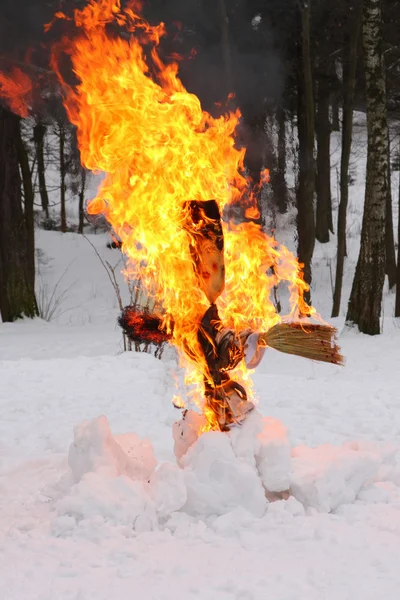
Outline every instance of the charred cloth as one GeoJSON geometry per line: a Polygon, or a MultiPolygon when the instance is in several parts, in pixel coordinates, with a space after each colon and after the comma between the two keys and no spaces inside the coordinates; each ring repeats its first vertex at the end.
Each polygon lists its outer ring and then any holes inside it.
{"type": "Polygon", "coordinates": [[[133,342],[149,344],[160,345],[170,341],[172,337],[172,333],[168,333],[162,325],[162,321],[161,317],[155,314],[151,313],[147,310],[137,306],[133,306],[129,305],[124,308],[118,319],[118,323],[123,330],[126,336],[133,342]]]}

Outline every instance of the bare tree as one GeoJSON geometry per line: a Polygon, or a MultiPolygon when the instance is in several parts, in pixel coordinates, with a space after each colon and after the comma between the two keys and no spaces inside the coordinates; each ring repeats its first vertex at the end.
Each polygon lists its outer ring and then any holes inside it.
{"type": "Polygon", "coordinates": [[[31,258],[29,254],[32,250],[28,244],[28,239],[26,221],[22,206],[20,174],[19,170],[18,141],[20,137],[20,118],[0,105],[0,311],[3,322],[11,322],[22,316],[33,317],[37,315],[37,306],[34,289],[34,274],[30,273],[31,263],[31,258]]]}
{"type": "Polygon", "coordinates": [[[358,55],[357,51],[362,19],[362,7],[361,0],[350,0],[349,13],[349,19],[343,47],[343,113],[342,140],[340,172],[340,200],[338,214],[337,239],[337,257],[335,283],[332,313],[332,317],[339,316],[340,311],[344,264],[346,253],[346,242],[347,212],[349,192],[349,169],[353,127],[353,114],[357,63],[358,55]]]}
{"type": "MultiPolygon", "coordinates": [[[[310,42],[310,0],[299,0],[298,4],[300,28],[299,41],[298,96],[298,126],[299,148],[299,169],[297,199],[298,214],[297,218],[298,238],[298,258],[304,266],[304,276],[306,283],[311,284],[312,273],[311,265],[315,242],[315,224],[313,202],[315,179],[314,154],[314,108],[313,85],[310,42]]],[[[310,292],[305,297],[306,301],[310,303],[310,292]]]]}
{"type": "Polygon", "coordinates": [[[38,178],[39,190],[41,200],[42,208],[47,219],[49,219],[49,198],[46,183],[45,172],[44,149],[44,142],[46,131],[46,126],[40,121],[34,126],[33,135],[36,152],[37,174],[38,178]]]}
{"type": "Polygon", "coordinates": [[[389,288],[392,289],[396,283],[396,260],[394,238],[393,225],[392,202],[391,177],[390,146],[391,148],[390,139],[390,133],[388,129],[388,139],[387,143],[388,153],[388,182],[387,187],[386,210],[385,235],[386,249],[386,260],[385,271],[388,277],[389,288]]]}
{"type": "Polygon", "coordinates": [[[381,0],[364,0],[363,21],[363,40],[366,89],[368,144],[365,200],[361,239],[361,245],[347,313],[347,322],[357,324],[360,331],[372,335],[380,333],[380,319],[385,270],[386,253],[385,242],[386,210],[388,183],[388,136],[386,106],[386,96],[385,73],[382,48],[382,13],[381,0]]]}
{"type": "Polygon", "coordinates": [[[398,243],[397,258],[396,281],[396,288],[395,309],[395,317],[400,317],[400,170],[399,172],[398,196],[398,243]]]}

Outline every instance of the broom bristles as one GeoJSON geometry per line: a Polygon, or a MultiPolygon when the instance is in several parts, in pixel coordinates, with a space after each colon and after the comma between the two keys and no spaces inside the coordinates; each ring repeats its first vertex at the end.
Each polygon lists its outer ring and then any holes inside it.
{"type": "Polygon", "coordinates": [[[344,359],[336,342],[337,336],[337,330],[331,326],[318,324],[286,323],[281,323],[274,326],[266,332],[260,335],[260,341],[269,346],[281,352],[299,356],[313,360],[335,364],[344,365],[344,359]]]}

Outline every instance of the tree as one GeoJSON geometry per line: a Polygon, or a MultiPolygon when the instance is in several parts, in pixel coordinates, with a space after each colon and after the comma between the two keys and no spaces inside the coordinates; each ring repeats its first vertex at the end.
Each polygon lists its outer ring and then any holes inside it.
{"type": "Polygon", "coordinates": [[[333,233],[331,187],[330,139],[331,135],[330,107],[332,92],[332,83],[335,79],[335,53],[331,51],[334,46],[332,39],[334,35],[337,9],[333,10],[331,4],[323,1],[318,3],[314,11],[313,28],[315,63],[314,73],[316,84],[316,106],[315,129],[317,148],[315,189],[316,193],[316,239],[321,243],[329,242],[329,232],[333,233]]]}
{"type": "Polygon", "coordinates": [[[382,21],[381,0],[364,0],[363,19],[363,42],[366,91],[368,144],[367,159],[367,167],[364,210],[361,237],[361,246],[348,307],[347,322],[357,324],[360,331],[372,335],[380,333],[380,319],[383,287],[385,278],[385,262],[386,258],[385,239],[388,163],[388,136],[386,106],[386,96],[385,73],[382,46],[382,21]]]}
{"type": "MultiPolygon", "coordinates": [[[[299,173],[298,178],[297,201],[298,214],[297,218],[298,240],[298,259],[304,266],[304,278],[307,284],[311,285],[311,265],[315,241],[315,225],[313,199],[315,178],[314,155],[314,109],[313,86],[310,44],[310,2],[301,0],[299,4],[299,30],[298,47],[299,57],[298,80],[298,114],[299,162],[299,173]]],[[[306,302],[310,302],[310,292],[305,297],[306,302]]]]}
{"type": "Polygon", "coordinates": [[[346,253],[346,230],[349,189],[349,169],[352,139],[353,123],[353,115],[358,55],[358,47],[362,16],[362,5],[361,0],[351,0],[349,8],[349,15],[344,39],[343,50],[343,117],[341,151],[340,178],[340,200],[338,214],[337,239],[337,255],[335,283],[332,313],[332,317],[338,317],[340,311],[344,264],[346,253]]]}
{"type": "Polygon", "coordinates": [[[286,181],[286,117],[284,108],[283,108],[282,104],[276,108],[276,117],[278,129],[277,158],[276,173],[275,175],[277,191],[278,191],[276,201],[278,209],[282,214],[286,212],[288,207],[288,191],[286,181]]]}
{"type": "Polygon", "coordinates": [[[389,288],[392,289],[396,283],[396,260],[394,238],[393,225],[392,202],[391,179],[390,148],[390,133],[388,129],[388,139],[387,143],[388,151],[388,183],[387,187],[386,210],[385,232],[386,254],[386,259],[385,272],[388,277],[389,288]]]}
{"type": "Polygon", "coordinates": [[[34,273],[30,273],[32,258],[26,220],[22,207],[21,188],[21,182],[19,168],[18,141],[20,137],[20,118],[0,105],[0,311],[3,322],[11,322],[23,316],[32,317],[37,316],[38,312],[34,289],[34,273]]]}
{"type": "Polygon", "coordinates": [[[35,145],[36,153],[37,172],[38,176],[39,190],[41,200],[42,208],[45,214],[46,219],[49,219],[49,201],[45,173],[44,148],[44,142],[46,131],[46,126],[40,121],[36,123],[36,124],[33,130],[33,137],[35,145]]]}
{"type": "Polygon", "coordinates": [[[399,174],[398,200],[398,249],[397,258],[396,281],[396,288],[395,309],[395,317],[400,317],[400,172],[399,174]]]}
{"type": "Polygon", "coordinates": [[[318,83],[317,92],[316,133],[317,145],[317,157],[316,190],[317,201],[316,210],[316,238],[319,242],[324,243],[329,242],[329,232],[332,227],[332,214],[331,193],[330,176],[331,172],[330,157],[330,121],[329,117],[330,99],[330,92],[329,77],[321,75],[318,83]]]}

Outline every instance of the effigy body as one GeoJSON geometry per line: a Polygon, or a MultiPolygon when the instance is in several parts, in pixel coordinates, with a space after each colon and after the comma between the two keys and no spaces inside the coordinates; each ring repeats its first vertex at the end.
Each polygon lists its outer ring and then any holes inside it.
{"type": "Polygon", "coordinates": [[[231,379],[229,374],[245,357],[245,349],[248,338],[253,332],[249,329],[242,332],[237,332],[224,326],[219,316],[216,301],[223,291],[225,286],[224,243],[220,212],[214,199],[209,201],[193,201],[186,204],[188,211],[184,226],[188,234],[192,258],[199,285],[209,301],[211,305],[202,318],[198,330],[198,339],[207,367],[207,371],[204,381],[204,394],[206,405],[213,413],[220,430],[226,430],[235,424],[240,424],[254,407],[253,403],[248,400],[245,387],[231,379]]]}
{"type": "MultiPolygon", "coordinates": [[[[280,323],[263,332],[256,332],[250,329],[239,331],[226,327],[220,318],[216,302],[225,289],[224,240],[220,211],[215,200],[185,202],[183,206],[182,228],[186,231],[192,262],[198,285],[209,302],[209,307],[204,313],[200,312],[196,319],[198,351],[193,353],[193,347],[183,344],[183,348],[189,359],[196,363],[203,373],[205,406],[202,412],[207,412],[207,419],[213,428],[226,431],[235,425],[240,425],[254,407],[242,385],[231,378],[229,373],[244,359],[248,368],[255,368],[259,363],[267,346],[283,352],[330,363],[343,364],[343,359],[335,342],[336,330],[328,325],[298,322],[280,323]]],[[[135,307],[126,307],[118,321],[130,339],[156,343],[172,340],[173,336],[174,314],[169,321],[169,334],[163,327],[161,316],[142,311],[135,307]]]]}

